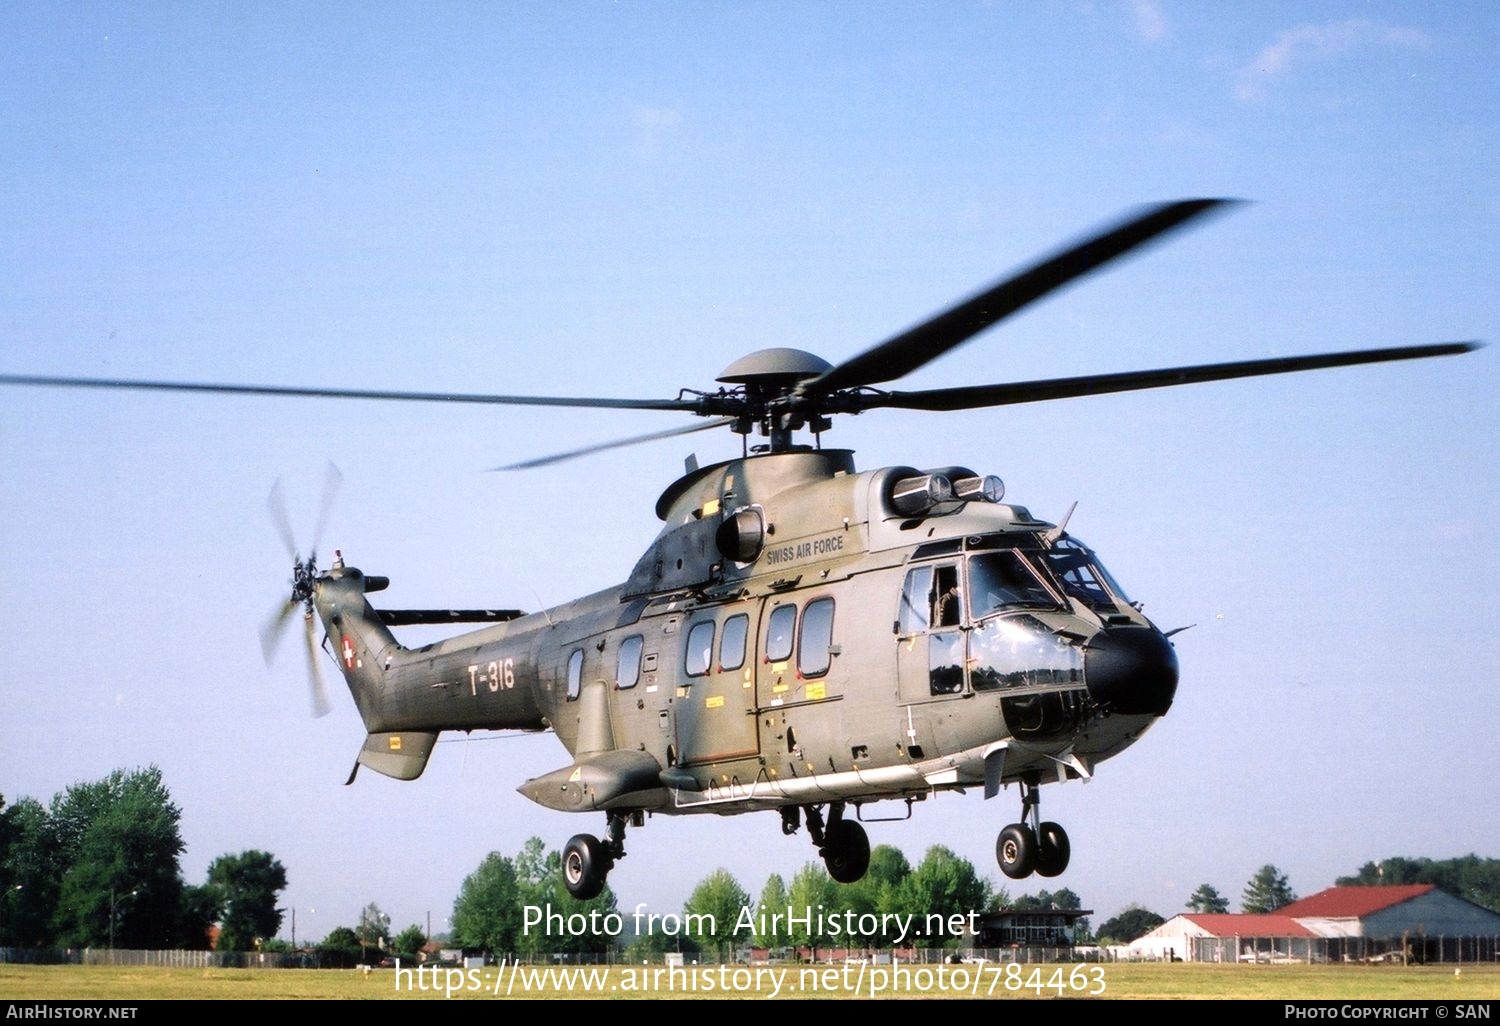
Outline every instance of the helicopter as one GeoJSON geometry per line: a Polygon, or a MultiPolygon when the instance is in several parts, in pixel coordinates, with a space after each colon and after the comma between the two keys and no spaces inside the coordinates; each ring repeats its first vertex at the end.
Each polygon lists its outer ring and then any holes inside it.
{"type": "Polygon", "coordinates": [[[1092,777],[1099,764],[1131,747],[1173,704],[1180,674],[1171,635],[1152,623],[1086,544],[1066,530],[1007,500],[1001,478],[959,465],[857,470],[851,451],[822,445],[835,416],[888,408],[944,412],[1469,352],[1478,342],[1373,349],[1030,381],[908,391],[879,388],[923,367],[1043,297],[1236,202],[1193,198],[1142,208],[838,365],[796,348],[770,348],[734,360],[710,390],[685,389],[667,399],[516,396],[0,374],[2,385],[641,410],[692,414],[703,421],[495,468],[516,471],[636,443],[723,428],[741,436],[741,455],[687,471],[663,491],[654,509],[663,526],[621,584],[543,611],[376,608],[369,599],[391,582],[347,564],[338,550],[327,569],[297,547],[278,482],[268,505],[292,562],[291,592],[261,632],[267,656],[300,610],[316,711],[327,711],[319,648],[337,663],[367,732],[347,782],[363,767],[403,781],[419,778],[443,732],[486,730],[553,731],[570,761],[519,785],[519,792],[545,808],[604,816],[603,836],[576,834],[563,847],[562,880],[576,899],[597,896],[625,851],[626,834],[652,816],[777,811],[785,835],[805,829],[834,880],[848,884],[864,876],[871,857],[864,808],[892,800],[913,807],[936,792],[980,788],[987,800],[1016,784],[1021,813],[996,836],[997,866],[1010,879],[1063,874],[1072,850],[1064,827],[1041,817],[1041,786],[1092,777]],[[481,625],[470,631],[412,649],[400,643],[391,629],[416,624],[481,625]]]}

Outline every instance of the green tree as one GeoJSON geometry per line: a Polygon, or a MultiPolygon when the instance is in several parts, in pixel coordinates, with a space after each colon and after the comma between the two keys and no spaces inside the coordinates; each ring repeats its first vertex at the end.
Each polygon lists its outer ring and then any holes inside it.
{"type": "MultiPolygon", "coordinates": [[[[212,927],[220,920],[222,912],[221,899],[216,889],[209,885],[185,885],[182,890],[179,917],[181,947],[190,950],[206,950],[210,948],[212,927]]],[[[221,935],[218,950],[239,950],[235,948],[225,946],[221,935]]]]}
{"type": "Polygon", "coordinates": [[[759,905],[754,911],[754,921],[752,937],[755,944],[768,949],[784,947],[791,942],[784,920],[788,906],[788,891],[784,880],[779,874],[773,873],[768,878],[760,894],[759,905]]]}
{"type": "MultiPolygon", "coordinates": [[[[561,875],[561,852],[547,848],[541,838],[531,837],[514,859],[522,904],[545,910],[549,905],[562,915],[582,914],[590,924],[602,923],[605,916],[617,911],[617,898],[607,884],[598,896],[584,901],[574,898],[567,890],[561,875]]],[[[579,933],[568,931],[558,934],[535,928],[528,934],[523,932],[517,947],[522,953],[602,953],[614,945],[616,939],[601,929],[579,933]]]]}
{"type": "Polygon", "coordinates": [[[1025,895],[1011,902],[1008,907],[1013,910],[1047,910],[1052,909],[1077,910],[1082,908],[1081,898],[1067,887],[1054,892],[1043,890],[1034,895],[1025,895]]]}
{"type": "Polygon", "coordinates": [[[1131,905],[1114,917],[1101,924],[1098,931],[1098,937],[1101,944],[1113,943],[1124,944],[1133,941],[1161,925],[1166,921],[1159,915],[1137,905],[1131,905]]]}
{"type": "Polygon", "coordinates": [[[1500,912],[1500,859],[1480,857],[1474,854],[1461,857],[1438,860],[1422,857],[1391,857],[1378,862],[1366,862],[1355,875],[1337,878],[1336,885],[1343,886],[1432,884],[1449,893],[1496,912],[1500,912]]]}
{"type": "Polygon", "coordinates": [[[464,881],[455,902],[452,917],[452,935],[455,942],[465,949],[481,950],[497,954],[516,951],[522,925],[521,903],[515,867],[511,858],[492,851],[464,881]]]}
{"type": "Polygon", "coordinates": [[[686,914],[704,917],[697,922],[706,929],[699,930],[700,937],[712,945],[719,957],[723,958],[727,950],[732,951],[736,939],[735,926],[743,910],[750,903],[748,894],[728,871],[721,868],[714,871],[697,885],[687,900],[683,910],[686,914]]]}
{"type": "MultiPolygon", "coordinates": [[[[1035,895],[1026,895],[1008,903],[1007,907],[1013,910],[1027,911],[1056,910],[1081,910],[1083,906],[1080,897],[1070,889],[1064,888],[1054,892],[1043,889],[1035,895]]],[[[1073,941],[1078,944],[1087,943],[1090,936],[1090,924],[1087,918],[1076,919],[1073,925],[1073,941]]]]}
{"type": "Polygon", "coordinates": [[[827,909],[833,907],[838,899],[837,887],[821,864],[808,862],[793,876],[788,893],[788,902],[796,917],[809,921],[792,923],[788,931],[790,941],[795,946],[811,948],[815,961],[818,948],[830,939],[820,927],[817,911],[820,905],[827,909]],[[811,909],[811,916],[805,913],[811,909]]]}
{"type": "Polygon", "coordinates": [[[67,946],[105,946],[112,940],[117,947],[154,948],[172,947],[178,942],[182,884],[179,859],[184,847],[179,831],[180,809],[172,802],[157,766],[128,773],[117,769],[102,781],[75,784],[54,798],[49,814],[62,874],[53,920],[57,942],[67,946]]]}
{"type": "Polygon", "coordinates": [[[392,942],[392,948],[399,957],[408,961],[415,961],[422,949],[427,943],[428,939],[419,925],[411,924],[397,935],[392,942]]]}
{"type": "Polygon", "coordinates": [[[210,864],[208,871],[208,887],[213,891],[221,910],[219,951],[247,951],[256,949],[258,941],[274,937],[280,926],[283,914],[277,907],[278,896],[287,886],[286,870],[270,853],[260,850],[248,850],[240,853],[221,855],[210,864]]]}
{"type": "MultiPolygon", "coordinates": [[[[979,875],[971,863],[944,846],[937,845],[930,847],[921,862],[902,883],[901,898],[905,910],[919,913],[917,923],[922,924],[929,914],[940,915],[946,924],[953,916],[985,911],[990,902],[991,890],[989,883],[979,875]]],[[[926,932],[925,926],[918,924],[919,942],[928,947],[957,946],[963,939],[948,932],[947,928],[926,932]]]]}
{"type": "Polygon", "coordinates": [[[1290,887],[1287,877],[1271,863],[1260,868],[1246,885],[1242,895],[1242,911],[1251,914],[1261,914],[1273,912],[1297,900],[1297,896],[1290,887]]]}
{"type": "Polygon", "coordinates": [[[390,933],[390,917],[380,909],[373,901],[362,910],[355,932],[362,949],[362,961],[373,959],[378,961],[384,948],[387,946],[390,933]]]}
{"type": "Polygon", "coordinates": [[[880,918],[883,914],[892,913],[901,914],[909,910],[902,907],[902,886],[913,870],[901,849],[889,845],[879,845],[872,849],[869,866],[865,876],[855,883],[841,886],[838,891],[849,909],[858,915],[873,914],[876,918],[873,922],[885,924],[883,931],[878,925],[875,934],[859,938],[867,945],[887,945],[895,942],[899,930],[880,918]]]}
{"type": "Polygon", "coordinates": [[[0,813],[6,840],[0,854],[0,946],[35,947],[52,947],[54,935],[52,923],[57,902],[61,872],[55,840],[46,808],[35,799],[22,798],[0,813]]]}
{"type": "Polygon", "coordinates": [[[1214,914],[1227,913],[1229,909],[1229,900],[1223,896],[1210,883],[1204,883],[1199,885],[1187,902],[1187,911],[1203,914],[1214,914]]]}
{"type": "Polygon", "coordinates": [[[344,925],[333,929],[325,939],[316,946],[321,965],[326,968],[348,968],[358,964],[361,958],[361,943],[355,931],[344,925]]]}

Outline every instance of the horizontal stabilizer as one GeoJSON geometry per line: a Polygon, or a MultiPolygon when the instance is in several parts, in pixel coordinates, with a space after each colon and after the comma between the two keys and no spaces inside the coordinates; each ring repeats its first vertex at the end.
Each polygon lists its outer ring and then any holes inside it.
{"type": "Polygon", "coordinates": [[[417,779],[423,772],[438,737],[438,733],[412,732],[369,733],[356,762],[389,777],[405,781],[417,779]]]}

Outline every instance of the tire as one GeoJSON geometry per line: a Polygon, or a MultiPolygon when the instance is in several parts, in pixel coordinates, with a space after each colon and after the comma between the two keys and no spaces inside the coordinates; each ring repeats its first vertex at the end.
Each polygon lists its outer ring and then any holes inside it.
{"type": "Polygon", "coordinates": [[[602,891],[610,867],[610,862],[600,841],[592,835],[580,834],[568,839],[562,854],[562,875],[564,884],[571,895],[578,900],[588,900],[597,896],[602,891]]]}
{"type": "Polygon", "coordinates": [[[1031,875],[1035,865],[1037,846],[1036,839],[1030,829],[1022,824],[1016,823],[1007,826],[999,833],[996,844],[996,858],[1002,873],[1010,879],[1023,879],[1031,875]]]}
{"type": "Polygon", "coordinates": [[[1070,843],[1067,834],[1061,826],[1053,822],[1042,822],[1040,826],[1035,870],[1040,875],[1046,877],[1056,877],[1064,872],[1070,860],[1070,843]]]}
{"type": "Polygon", "coordinates": [[[868,869],[870,858],[870,846],[867,833],[857,821],[839,819],[830,824],[825,831],[823,844],[820,850],[830,877],[840,883],[854,883],[863,877],[868,869]]]}

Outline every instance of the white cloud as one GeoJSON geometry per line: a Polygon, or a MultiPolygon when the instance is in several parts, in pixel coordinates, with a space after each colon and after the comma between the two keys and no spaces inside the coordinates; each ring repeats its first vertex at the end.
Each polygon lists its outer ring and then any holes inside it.
{"type": "Polygon", "coordinates": [[[638,105],[631,111],[635,130],[635,148],[638,157],[649,162],[660,158],[665,144],[682,120],[677,108],[656,108],[638,105]]]}
{"type": "Polygon", "coordinates": [[[1164,38],[1168,28],[1167,20],[1157,0],[1130,0],[1131,7],[1136,29],[1143,40],[1154,43],[1164,38]]]}
{"type": "Polygon", "coordinates": [[[1320,25],[1302,25],[1282,32],[1239,71],[1238,99],[1249,102],[1262,98],[1269,82],[1290,73],[1296,65],[1334,57],[1358,49],[1371,48],[1424,49],[1431,45],[1429,37],[1419,29],[1379,24],[1365,19],[1351,19],[1320,25]]]}

